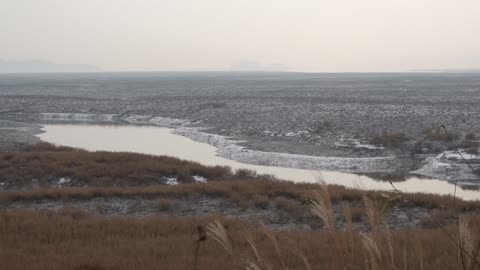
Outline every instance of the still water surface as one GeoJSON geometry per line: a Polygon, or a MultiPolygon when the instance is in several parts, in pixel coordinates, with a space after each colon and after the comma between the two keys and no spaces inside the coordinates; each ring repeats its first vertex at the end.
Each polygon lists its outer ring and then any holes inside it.
{"type": "MultiPolygon", "coordinates": [[[[197,162],[209,166],[229,166],[234,170],[243,168],[254,170],[260,174],[270,174],[280,179],[288,180],[296,182],[316,182],[320,174],[326,183],[340,185],[353,188],[360,188],[370,190],[393,190],[389,183],[374,180],[368,177],[345,173],[326,171],[316,171],[299,169],[254,165],[242,163],[216,156],[216,147],[204,143],[200,143],[179,135],[173,134],[173,129],[158,127],[130,126],[67,125],[44,125],[44,133],[37,135],[41,140],[58,145],[80,148],[91,151],[133,152],[154,155],[164,155],[197,162]]],[[[436,193],[445,195],[452,194],[454,189],[454,185],[444,181],[411,177],[405,181],[395,183],[396,188],[404,192],[436,193]]],[[[480,191],[468,190],[457,188],[457,196],[469,200],[480,200],[480,191]]]]}

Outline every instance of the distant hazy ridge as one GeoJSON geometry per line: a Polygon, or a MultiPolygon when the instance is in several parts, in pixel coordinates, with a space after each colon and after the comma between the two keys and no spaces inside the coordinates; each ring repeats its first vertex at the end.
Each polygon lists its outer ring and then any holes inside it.
{"type": "Polygon", "coordinates": [[[16,61],[8,61],[0,59],[0,73],[42,73],[65,72],[95,72],[101,70],[97,67],[88,65],[76,64],[58,64],[46,61],[40,60],[16,61]]]}

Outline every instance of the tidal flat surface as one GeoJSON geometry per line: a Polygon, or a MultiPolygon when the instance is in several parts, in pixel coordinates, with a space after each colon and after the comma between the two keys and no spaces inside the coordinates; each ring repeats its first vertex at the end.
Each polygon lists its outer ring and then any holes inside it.
{"type": "MultiPolygon", "coordinates": [[[[83,123],[144,125],[197,127],[210,134],[227,137],[254,151],[281,153],[325,157],[364,158],[384,158],[384,162],[351,166],[347,171],[366,172],[387,172],[405,176],[413,172],[430,177],[475,184],[479,181],[459,159],[442,158],[452,147],[450,142],[429,139],[424,131],[444,124],[457,140],[456,144],[461,146],[466,133],[480,134],[480,73],[430,73],[336,74],[213,72],[167,73],[36,74],[24,75],[0,75],[0,149],[13,149],[19,144],[36,142],[39,123],[83,123]],[[396,145],[371,145],[372,136],[383,132],[404,133],[406,140],[396,145]]],[[[251,159],[251,155],[228,157],[245,163],[251,159]]],[[[284,166],[288,161],[272,164],[264,163],[272,159],[257,157],[265,165],[284,166]]],[[[321,169],[345,171],[344,167],[336,167],[332,164],[321,169]]],[[[195,139],[204,139],[186,130],[182,135],[195,139]]],[[[479,167],[480,158],[473,158],[472,163],[479,167]]]]}

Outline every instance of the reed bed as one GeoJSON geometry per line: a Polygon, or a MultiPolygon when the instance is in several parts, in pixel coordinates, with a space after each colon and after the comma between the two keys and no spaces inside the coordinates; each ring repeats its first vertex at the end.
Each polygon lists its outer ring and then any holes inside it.
{"type": "MultiPolygon", "coordinates": [[[[441,229],[394,231],[389,232],[380,230],[363,233],[348,230],[324,231],[302,231],[296,230],[274,231],[262,226],[251,226],[235,219],[226,219],[220,216],[178,218],[157,216],[145,219],[138,219],[118,217],[109,218],[87,215],[79,211],[67,210],[56,213],[44,213],[18,210],[14,211],[9,210],[0,214],[0,269],[36,269],[40,270],[71,269],[264,269],[447,269],[462,269],[457,246],[449,239],[441,229]]],[[[470,252],[478,240],[480,220],[478,217],[471,217],[464,225],[469,234],[462,233],[465,247],[470,252]]],[[[451,234],[455,233],[455,227],[446,228],[451,234]]],[[[479,269],[476,265],[469,269],[479,269]]]]}
{"type": "MultiPolygon", "coordinates": [[[[328,251],[318,247],[318,253],[310,259],[311,254],[308,249],[303,250],[294,245],[289,245],[293,250],[283,252],[279,243],[280,237],[287,237],[288,241],[293,239],[281,232],[276,234],[264,226],[260,225],[260,231],[264,233],[264,238],[271,242],[271,246],[268,250],[260,249],[250,234],[244,235],[254,255],[243,259],[243,268],[251,270],[290,269],[363,269],[373,270],[390,269],[454,269],[471,270],[480,269],[480,215],[462,214],[457,216],[457,222],[454,226],[444,227],[434,230],[423,230],[415,229],[411,230],[391,231],[383,218],[387,213],[390,202],[400,198],[384,196],[388,199],[378,202],[364,195],[363,199],[370,228],[367,232],[354,231],[351,225],[352,216],[348,205],[344,208],[344,215],[349,225],[343,230],[339,230],[336,225],[335,211],[332,205],[331,196],[326,185],[322,183],[316,195],[310,202],[310,210],[324,223],[327,230],[319,234],[313,235],[309,242],[328,244],[328,251]],[[290,267],[285,258],[289,258],[297,256],[297,265],[290,267]],[[317,261],[318,257],[327,253],[331,256],[321,261],[317,261]]],[[[217,242],[238,265],[242,265],[232,248],[232,243],[223,225],[218,220],[208,226],[213,239],[217,242]]]]}

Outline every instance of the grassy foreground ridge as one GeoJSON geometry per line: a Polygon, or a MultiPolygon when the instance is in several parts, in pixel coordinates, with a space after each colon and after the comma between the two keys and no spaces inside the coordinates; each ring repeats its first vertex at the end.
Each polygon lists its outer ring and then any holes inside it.
{"type": "Polygon", "coordinates": [[[0,269],[172,269],[420,269],[480,269],[480,202],[467,202],[446,196],[353,190],[338,186],[327,186],[320,184],[298,184],[276,180],[267,175],[258,175],[249,171],[233,171],[224,167],[209,167],[172,158],[126,153],[89,152],[70,148],[41,144],[20,151],[0,153],[0,181],[3,185],[0,195],[0,269]],[[205,202],[217,202],[206,206],[207,211],[188,211],[205,202]],[[130,210],[125,214],[111,210],[119,203],[130,210]],[[151,202],[155,209],[142,216],[133,215],[148,208],[151,202]],[[195,183],[195,175],[208,179],[208,183],[195,183]],[[166,178],[179,180],[179,185],[166,185],[166,178]],[[131,208],[126,201],[133,201],[136,206],[131,208]],[[93,207],[84,207],[93,201],[93,207]]]}

